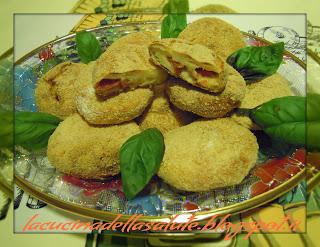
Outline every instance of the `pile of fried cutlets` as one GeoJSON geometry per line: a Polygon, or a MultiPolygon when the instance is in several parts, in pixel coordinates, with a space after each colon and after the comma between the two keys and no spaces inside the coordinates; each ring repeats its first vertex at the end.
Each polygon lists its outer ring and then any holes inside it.
{"type": "Polygon", "coordinates": [[[46,73],[37,83],[35,94],[38,111],[49,113],[64,119],[49,139],[47,153],[49,161],[61,172],[86,179],[103,179],[120,173],[119,151],[122,144],[129,138],[148,128],[158,128],[164,136],[165,146],[165,153],[157,175],[170,185],[180,190],[189,191],[206,191],[215,188],[239,184],[256,163],[258,148],[256,137],[250,130],[257,128],[248,117],[238,115],[235,111],[238,107],[251,109],[274,98],[292,95],[288,81],[277,73],[260,81],[246,85],[242,76],[226,62],[226,58],[235,51],[246,46],[242,33],[234,26],[218,18],[202,18],[188,25],[177,38],[159,39],[159,34],[155,32],[138,32],[125,35],[110,45],[98,59],[88,64],[68,62],[59,64],[46,73]]]}

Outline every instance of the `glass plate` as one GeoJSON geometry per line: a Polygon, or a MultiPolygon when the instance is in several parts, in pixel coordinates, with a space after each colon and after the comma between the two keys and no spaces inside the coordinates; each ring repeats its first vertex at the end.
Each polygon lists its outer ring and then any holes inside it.
{"type": "MultiPolygon", "coordinates": [[[[130,201],[126,200],[122,190],[120,177],[116,176],[102,182],[84,180],[62,174],[55,169],[48,161],[45,150],[35,153],[30,153],[16,146],[15,161],[15,180],[18,185],[31,194],[39,199],[65,210],[85,216],[103,220],[113,219],[118,214],[122,214],[121,220],[126,220],[133,214],[142,214],[141,221],[169,221],[174,214],[185,214],[181,221],[187,220],[187,214],[196,213],[196,220],[203,220],[216,214],[238,213],[263,204],[276,198],[290,190],[304,178],[304,155],[303,150],[298,150],[294,156],[276,160],[274,159],[262,164],[257,164],[240,184],[200,193],[181,192],[174,189],[155,176],[140,196],[130,201]],[[264,173],[268,173],[267,178],[264,173]]],[[[15,81],[15,104],[16,110],[37,111],[35,103],[34,92],[37,80],[50,68],[63,61],[80,62],[75,46],[74,33],[46,44],[34,50],[16,62],[14,75],[15,81]]],[[[138,31],[160,31],[160,22],[145,22],[106,26],[87,30],[97,37],[103,49],[121,36],[138,31]]],[[[284,57],[284,62],[277,71],[288,80],[293,91],[297,95],[304,95],[306,86],[305,75],[305,63],[286,51],[284,57]]],[[[245,39],[248,45],[260,46],[270,44],[266,40],[244,33],[245,39]]]]}

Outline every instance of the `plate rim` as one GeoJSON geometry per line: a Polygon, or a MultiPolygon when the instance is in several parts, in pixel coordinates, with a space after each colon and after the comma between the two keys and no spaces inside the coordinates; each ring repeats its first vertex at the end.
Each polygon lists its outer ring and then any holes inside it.
{"type": "MultiPolygon", "coordinates": [[[[306,167],[304,168],[288,180],[273,189],[244,201],[239,203],[219,208],[212,209],[207,211],[193,212],[188,213],[188,212],[181,213],[178,215],[194,215],[197,217],[192,221],[202,222],[218,214],[222,216],[228,214],[238,214],[263,205],[277,198],[291,190],[301,181],[305,178],[306,167]]],[[[58,197],[49,193],[45,193],[29,182],[14,172],[14,183],[33,196],[61,210],[88,218],[93,218],[103,220],[112,220],[119,214],[112,212],[86,207],[75,203],[65,201],[58,197]]],[[[68,39],[74,37],[77,33],[71,33],[45,43],[29,52],[13,63],[14,67],[20,64],[32,55],[40,51],[49,45],[52,45],[68,39]]],[[[138,25],[159,24],[161,23],[158,21],[147,21],[143,22],[134,22],[119,24],[113,24],[83,30],[91,32],[103,29],[138,25]]],[[[161,216],[147,216],[143,215],[136,222],[170,222],[168,221],[177,214],[161,216]]],[[[306,63],[290,52],[285,49],[284,54],[290,57],[306,71],[306,63]]],[[[267,44],[272,44],[274,43],[265,39],[243,31],[240,32],[244,35],[267,44]]],[[[122,214],[118,221],[126,221],[133,215],[126,214],[122,214]]],[[[144,236],[147,234],[143,234],[140,236],[144,236]]]]}
{"type": "MultiPolygon", "coordinates": [[[[283,195],[294,188],[302,180],[306,177],[306,168],[303,168],[302,170],[280,185],[264,193],[258,195],[242,202],[227,206],[206,211],[195,212],[188,212],[177,214],[180,215],[194,215],[196,218],[190,222],[196,221],[202,223],[215,215],[224,216],[228,214],[239,214],[263,205],[283,195]]],[[[107,220],[114,220],[116,216],[121,213],[116,213],[87,207],[70,202],[65,201],[50,193],[45,193],[29,182],[21,177],[15,174],[15,184],[36,198],[62,210],[88,218],[92,218],[106,221],[107,220]]],[[[169,222],[176,214],[161,216],[152,216],[142,215],[136,222],[169,222]]],[[[126,221],[133,215],[126,214],[122,214],[118,220],[122,222],[126,221]]]]}

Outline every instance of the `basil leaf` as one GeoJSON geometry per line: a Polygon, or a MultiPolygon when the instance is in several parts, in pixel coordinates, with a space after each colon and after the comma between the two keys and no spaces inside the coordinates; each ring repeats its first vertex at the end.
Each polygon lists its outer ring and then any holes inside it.
{"type": "Polygon", "coordinates": [[[129,138],[122,146],[120,150],[120,167],[123,190],[126,197],[130,200],[134,198],[148,183],[152,177],[158,170],[162,160],[164,153],[164,140],[162,135],[160,131],[154,128],[151,128],[129,138]]]}
{"type": "Polygon", "coordinates": [[[49,138],[61,121],[62,120],[52,115],[46,113],[36,112],[15,112],[15,144],[23,147],[29,150],[37,150],[46,147],[48,142],[49,138]]]}
{"type": "Polygon", "coordinates": [[[177,38],[180,33],[187,25],[186,13],[190,12],[189,11],[189,5],[188,0],[169,0],[165,6],[163,7],[163,11],[164,13],[168,13],[168,15],[163,19],[161,27],[161,38],[177,38]]]}
{"type": "Polygon", "coordinates": [[[231,65],[234,68],[243,76],[246,81],[250,82],[260,80],[275,73],[278,69],[283,60],[284,44],[285,43],[281,42],[267,46],[263,46],[259,47],[251,46],[240,49],[230,55],[227,59],[227,63],[231,65]]]}
{"type": "Polygon", "coordinates": [[[307,125],[306,129],[307,137],[306,136],[307,142],[307,146],[309,150],[309,151],[314,150],[320,150],[320,99],[320,95],[318,94],[307,94],[307,103],[306,107],[307,113],[307,125]]]}
{"type": "Polygon", "coordinates": [[[274,140],[281,141],[298,146],[306,146],[309,151],[314,150],[320,150],[320,94],[307,94],[307,97],[295,96],[290,96],[279,98],[277,98],[263,104],[255,109],[251,110],[249,115],[252,120],[263,129],[263,131],[269,135],[274,140]]]}
{"type": "Polygon", "coordinates": [[[187,25],[187,21],[186,16],[185,14],[169,14],[163,19],[161,27],[161,38],[177,38],[180,33],[187,25]]]}
{"type": "Polygon", "coordinates": [[[86,64],[97,59],[101,54],[102,52],[99,41],[96,38],[92,33],[84,31],[83,31],[76,33],[76,38],[75,38],[78,54],[80,58],[81,62],[86,63],[86,64]]]}
{"type": "Polygon", "coordinates": [[[189,4],[188,0],[170,0],[164,5],[163,9],[163,13],[168,14],[179,14],[184,13],[184,14],[189,12],[189,4]]]}
{"type": "Polygon", "coordinates": [[[288,97],[277,98],[269,101],[263,104],[252,111],[250,115],[254,122],[260,126],[267,134],[273,138],[282,140],[290,144],[305,145],[305,136],[306,122],[305,105],[306,101],[305,97],[295,96],[286,96],[288,97]]]}
{"type": "Polygon", "coordinates": [[[1,124],[0,131],[0,147],[10,148],[13,144],[13,112],[11,111],[2,111],[1,109],[0,114],[0,126],[1,124]]]}

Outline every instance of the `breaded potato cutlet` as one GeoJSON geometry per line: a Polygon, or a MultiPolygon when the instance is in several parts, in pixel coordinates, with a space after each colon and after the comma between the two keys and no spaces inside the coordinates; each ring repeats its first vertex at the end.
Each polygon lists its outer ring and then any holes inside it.
{"type": "Polygon", "coordinates": [[[79,63],[63,62],[54,67],[45,74],[38,82],[35,90],[35,94],[36,104],[40,112],[45,112],[54,115],[63,119],[76,112],[75,99],[77,87],[76,85],[78,82],[80,77],[81,71],[85,69],[87,65],[79,63]]]}
{"type": "MultiPolygon", "coordinates": [[[[279,98],[281,97],[294,95],[290,88],[289,82],[282,76],[278,72],[258,82],[251,83],[246,86],[246,93],[244,98],[241,102],[239,108],[252,109],[262,104],[275,98],[279,98]]],[[[233,113],[231,117],[234,120],[245,127],[252,129],[256,129],[257,127],[252,121],[249,117],[245,116],[235,113],[233,113]]]]}
{"type": "MultiPolygon", "coordinates": [[[[92,85],[91,80],[88,79],[82,83],[79,87],[77,95],[75,99],[76,106],[79,114],[83,116],[85,120],[91,124],[117,124],[133,120],[135,118],[141,115],[152,100],[153,96],[153,91],[148,88],[138,88],[134,90],[123,92],[115,96],[111,96],[107,99],[99,97],[95,92],[95,90],[92,85]]],[[[92,75],[92,71],[95,65],[92,63],[86,67],[87,72],[82,74],[92,75]]]]}
{"type": "Polygon", "coordinates": [[[249,130],[239,125],[230,119],[226,118],[222,119],[198,121],[171,131],[165,134],[164,137],[166,148],[163,160],[157,175],[162,178],[168,184],[178,189],[186,191],[196,191],[194,192],[206,191],[217,188],[239,184],[249,172],[256,162],[258,151],[258,146],[256,138],[249,130]]]}
{"type": "Polygon", "coordinates": [[[238,106],[245,95],[245,90],[246,84],[242,76],[234,69],[230,65],[226,64],[225,65],[226,88],[220,93],[213,93],[197,88],[177,79],[172,79],[170,80],[167,88],[167,92],[170,100],[174,105],[182,110],[191,112],[200,116],[207,118],[215,118],[224,117],[228,113],[238,106]]]}
{"type": "Polygon", "coordinates": [[[117,40],[110,46],[106,50],[96,61],[93,71],[93,78],[92,82],[97,95],[104,97],[112,96],[120,93],[124,91],[132,90],[139,87],[150,87],[156,84],[159,84],[165,81],[167,77],[167,73],[161,68],[150,62],[150,57],[148,47],[152,42],[158,39],[152,32],[137,32],[135,33],[129,34],[117,40]]]}
{"type": "Polygon", "coordinates": [[[108,126],[101,126],[99,127],[90,125],[78,114],[73,114],[61,122],[49,139],[47,153],[50,163],[57,168],[60,172],[86,179],[102,179],[108,176],[112,176],[118,174],[120,170],[119,163],[119,150],[123,143],[130,137],[140,132],[138,125],[136,123],[132,122],[120,125],[108,126]]]}
{"type": "Polygon", "coordinates": [[[195,117],[192,113],[182,111],[170,104],[169,100],[165,94],[165,84],[156,86],[154,89],[155,95],[153,102],[145,111],[142,116],[138,120],[141,131],[150,128],[156,128],[160,130],[163,134],[173,129],[180,127],[189,123],[193,121],[195,117]]]}
{"type": "Polygon", "coordinates": [[[160,41],[155,41],[149,46],[149,50],[152,61],[156,64],[167,70],[173,76],[180,78],[194,86],[213,92],[219,93],[224,90],[226,83],[223,72],[225,63],[223,59],[215,54],[216,53],[205,46],[198,44],[193,44],[185,40],[171,38],[169,39],[163,39],[160,41]]]}
{"type": "Polygon", "coordinates": [[[191,23],[179,34],[178,38],[184,39],[194,43],[201,44],[206,46],[214,51],[224,59],[237,50],[246,46],[244,38],[239,29],[230,24],[223,20],[217,18],[211,17],[202,18],[191,23]]]}
{"type": "Polygon", "coordinates": [[[94,88],[90,85],[86,86],[88,87],[82,89],[76,99],[76,104],[78,111],[89,123],[94,124],[117,124],[129,121],[141,115],[146,108],[150,103],[153,97],[153,90],[146,88],[140,88],[130,91],[121,93],[117,95],[106,100],[100,99],[95,93],[94,88]]]}

